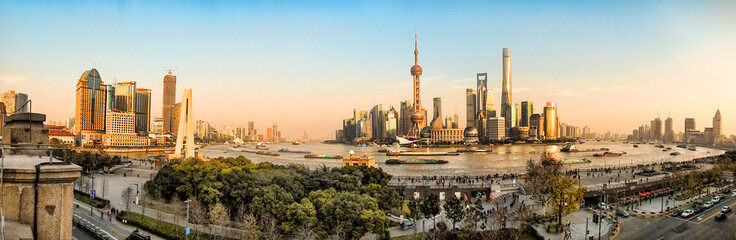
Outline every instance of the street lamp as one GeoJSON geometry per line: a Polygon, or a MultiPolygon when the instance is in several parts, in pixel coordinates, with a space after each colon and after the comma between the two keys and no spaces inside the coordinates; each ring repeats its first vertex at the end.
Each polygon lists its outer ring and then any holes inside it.
{"type": "Polygon", "coordinates": [[[185,239],[188,240],[189,230],[189,209],[191,201],[191,199],[187,199],[185,202],[187,205],[186,222],[185,235],[185,239]]]}

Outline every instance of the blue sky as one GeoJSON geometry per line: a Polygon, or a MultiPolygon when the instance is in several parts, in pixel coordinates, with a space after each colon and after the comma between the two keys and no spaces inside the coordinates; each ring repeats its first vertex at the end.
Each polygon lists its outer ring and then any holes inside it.
{"type": "Polygon", "coordinates": [[[12,89],[28,93],[39,111],[47,113],[49,119],[61,119],[74,115],[74,85],[83,71],[96,66],[106,83],[114,81],[137,81],[139,87],[153,89],[152,116],[160,116],[163,67],[177,68],[179,96],[184,88],[193,88],[195,117],[218,125],[243,126],[252,119],[261,130],[276,121],[286,136],[306,132],[313,136],[330,137],[354,108],[368,109],[377,103],[396,106],[411,95],[409,67],[413,64],[413,32],[415,23],[419,30],[419,61],[423,68],[422,87],[423,103],[430,113],[432,97],[442,97],[445,115],[457,112],[464,123],[464,88],[473,87],[476,72],[487,72],[498,103],[500,98],[501,72],[501,48],[511,48],[515,103],[530,99],[540,109],[546,101],[557,101],[561,121],[572,125],[589,126],[594,130],[627,133],[658,115],[674,117],[676,132],[681,131],[685,117],[695,117],[699,129],[710,126],[710,119],[717,108],[721,108],[726,134],[736,134],[736,107],[732,91],[736,85],[736,3],[725,1],[593,1],[517,2],[459,1],[231,1],[2,1],[0,5],[0,91],[12,89]]]}

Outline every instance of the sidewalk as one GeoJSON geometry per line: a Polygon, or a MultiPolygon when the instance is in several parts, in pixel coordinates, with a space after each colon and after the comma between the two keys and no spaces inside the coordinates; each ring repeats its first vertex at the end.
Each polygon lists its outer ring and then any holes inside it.
{"type": "MultiPolygon", "coordinates": [[[[586,217],[588,220],[588,226],[589,236],[594,236],[595,239],[598,239],[600,228],[600,236],[604,239],[608,239],[610,219],[603,219],[600,224],[593,223],[593,213],[587,209],[581,209],[579,211],[563,217],[563,224],[570,220],[571,239],[585,239],[586,223],[586,217]]],[[[545,239],[564,239],[564,233],[554,234],[546,232],[546,223],[542,224],[535,224],[534,227],[540,235],[545,239]]]]}

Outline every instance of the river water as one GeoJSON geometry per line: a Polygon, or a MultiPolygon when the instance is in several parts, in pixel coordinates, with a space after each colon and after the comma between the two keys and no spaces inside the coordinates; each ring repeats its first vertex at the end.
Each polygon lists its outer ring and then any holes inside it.
{"type": "MultiPolygon", "coordinates": [[[[384,162],[390,158],[421,158],[408,156],[390,157],[378,152],[378,147],[370,146],[361,148],[356,146],[337,144],[326,144],[315,142],[308,142],[298,145],[293,145],[289,143],[278,143],[266,144],[270,151],[277,151],[283,147],[294,151],[309,151],[315,154],[322,154],[347,155],[350,150],[371,154],[375,156],[376,163],[385,171],[395,176],[446,175],[480,175],[515,172],[523,171],[526,161],[532,158],[538,159],[544,151],[559,151],[560,145],[548,145],[526,144],[503,146],[495,146],[492,153],[462,153],[456,156],[440,156],[422,157],[427,158],[449,160],[448,164],[416,165],[405,164],[395,165],[389,165],[384,162]]],[[[560,158],[585,158],[593,162],[585,164],[568,165],[569,168],[592,168],[621,166],[669,161],[683,161],[706,156],[721,154],[725,151],[701,147],[694,151],[678,148],[674,145],[664,145],[673,149],[665,152],[651,144],[639,144],[639,148],[634,148],[632,144],[624,144],[620,142],[588,142],[576,145],[577,149],[587,149],[608,148],[612,152],[627,152],[621,157],[592,157],[595,152],[559,153],[560,158]],[[681,152],[680,156],[670,156],[673,151],[681,152]]],[[[255,150],[253,144],[245,144],[246,147],[234,148],[236,145],[213,145],[197,150],[209,158],[220,157],[235,157],[241,155],[256,163],[265,161],[277,164],[302,164],[311,168],[324,166],[331,167],[341,167],[341,159],[305,159],[304,154],[290,153],[279,153],[281,156],[267,156],[244,152],[240,150],[255,150]]],[[[454,148],[431,148],[430,151],[450,151],[454,148]]]]}

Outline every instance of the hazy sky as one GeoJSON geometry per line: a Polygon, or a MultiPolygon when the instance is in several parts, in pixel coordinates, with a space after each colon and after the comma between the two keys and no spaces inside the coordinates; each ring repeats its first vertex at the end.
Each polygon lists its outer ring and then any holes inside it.
{"type": "Polygon", "coordinates": [[[465,88],[475,86],[475,73],[487,71],[498,107],[500,100],[502,47],[510,47],[513,76],[513,102],[534,101],[537,113],[546,101],[557,102],[560,121],[571,125],[590,126],[593,131],[626,133],[658,116],[674,118],[676,132],[682,131],[685,117],[696,117],[697,129],[708,127],[717,108],[721,109],[725,134],[736,134],[736,1],[575,1],[492,3],[488,1],[325,1],[319,2],[297,1],[232,2],[224,1],[38,1],[1,1],[0,6],[0,91],[12,89],[30,94],[35,111],[45,112],[50,120],[74,116],[75,85],[82,72],[96,66],[105,82],[137,81],[139,87],[152,89],[152,116],[161,116],[163,66],[178,68],[177,96],[180,100],[183,88],[193,88],[194,117],[216,125],[245,126],[252,119],[260,131],[277,121],[285,137],[306,132],[311,136],[332,137],[344,118],[351,117],[353,108],[370,109],[375,103],[398,108],[400,100],[411,99],[411,78],[409,70],[413,64],[414,24],[419,28],[419,61],[424,70],[422,77],[422,102],[430,113],[432,97],[442,97],[445,116],[458,112],[464,126],[465,88]]]}

